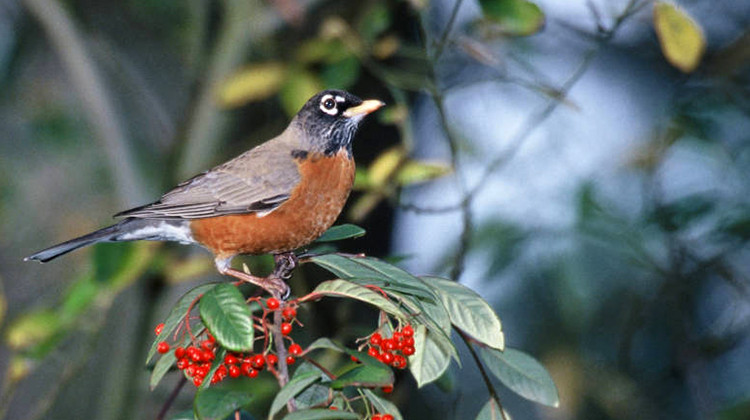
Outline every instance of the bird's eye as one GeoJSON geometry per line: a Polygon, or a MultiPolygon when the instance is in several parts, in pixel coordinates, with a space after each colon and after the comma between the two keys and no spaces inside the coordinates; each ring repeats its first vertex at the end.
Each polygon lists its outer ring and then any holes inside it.
{"type": "Polygon", "coordinates": [[[320,106],[320,110],[324,112],[329,115],[334,116],[338,114],[337,103],[331,95],[326,95],[321,99],[320,106]]]}

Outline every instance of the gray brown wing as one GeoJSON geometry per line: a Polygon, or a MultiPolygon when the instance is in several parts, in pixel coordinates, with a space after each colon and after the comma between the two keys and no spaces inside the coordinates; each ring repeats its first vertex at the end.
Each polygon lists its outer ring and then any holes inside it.
{"type": "Polygon", "coordinates": [[[189,219],[210,217],[222,215],[272,211],[288,199],[291,192],[301,179],[297,166],[291,155],[292,148],[281,142],[269,142],[255,148],[223,164],[183,182],[167,193],[157,202],[120,213],[115,216],[144,218],[175,219],[189,219]]]}

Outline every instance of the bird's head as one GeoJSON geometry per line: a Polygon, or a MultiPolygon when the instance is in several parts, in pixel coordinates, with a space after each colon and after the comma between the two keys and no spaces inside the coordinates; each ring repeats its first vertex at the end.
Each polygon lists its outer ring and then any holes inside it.
{"type": "Polygon", "coordinates": [[[309,150],[322,152],[329,155],[337,152],[342,148],[346,148],[351,152],[351,143],[360,123],[365,116],[385,105],[379,100],[363,100],[343,90],[325,90],[311,97],[298,113],[293,122],[303,133],[309,150]]]}

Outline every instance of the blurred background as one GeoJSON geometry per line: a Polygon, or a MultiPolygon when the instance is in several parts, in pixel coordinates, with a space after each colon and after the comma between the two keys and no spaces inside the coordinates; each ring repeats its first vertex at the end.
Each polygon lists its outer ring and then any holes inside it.
{"type": "MultiPolygon", "coordinates": [[[[219,279],[206,252],[188,247],[152,244],[101,245],[44,265],[22,262],[31,252],[111,223],[110,214],[157,199],[166,189],[279,133],[309,96],[324,88],[344,88],[361,97],[383,99],[389,106],[365,122],[353,146],[358,166],[357,187],[339,221],[360,224],[369,234],[343,244],[343,250],[388,258],[416,274],[444,275],[467,284],[491,302],[501,317],[508,344],[535,356],[546,366],[559,388],[560,408],[543,407],[500,389],[505,408],[515,419],[750,419],[750,31],[750,3],[732,0],[680,0],[678,6],[644,0],[332,0],[127,0],[0,0],[0,372],[3,378],[0,419],[105,419],[155,418],[176,382],[176,374],[150,392],[144,359],[156,326],[181,294],[199,282],[219,279]]],[[[417,392],[410,377],[402,375],[392,397],[407,418],[474,419],[489,396],[465,353],[463,366],[417,392]]],[[[310,340],[324,333],[345,340],[374,328],[374,316],[346,303],[333,302],[302,314],[310,340]]],[[[331,275],[306,266],[291,280],[297,296],[331,275]]],[[[193,390],[184,389],[169,415],[190,409],[193,390]]],[[[271,267],[268,257],[242,259],[261,273],[271,267]]]]}

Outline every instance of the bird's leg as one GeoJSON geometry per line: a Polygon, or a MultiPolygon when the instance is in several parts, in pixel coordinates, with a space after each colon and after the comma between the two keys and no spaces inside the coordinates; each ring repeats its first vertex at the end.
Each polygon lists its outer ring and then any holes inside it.
{"type": "Polygon", "coordinates": [[[216,258],[215,263],[218,270],[221,274],[234,277],[242,281],[250,283],[264,289],[276,298],[285,299],[289,296],[290,292],[289,287],[283,279],[273,275],[266,277],[260,277],[231,268],[229,264],[229,260],[225,259],[216,258]]]}
{"type": "Polygon", "coordinates": [[[291,273],[298,264],[298,260],[296,255],[292,252],[284,252],[286,253],[274,254],[275,268],[271,276],[286,280],[291,277],[291,273]]]}

